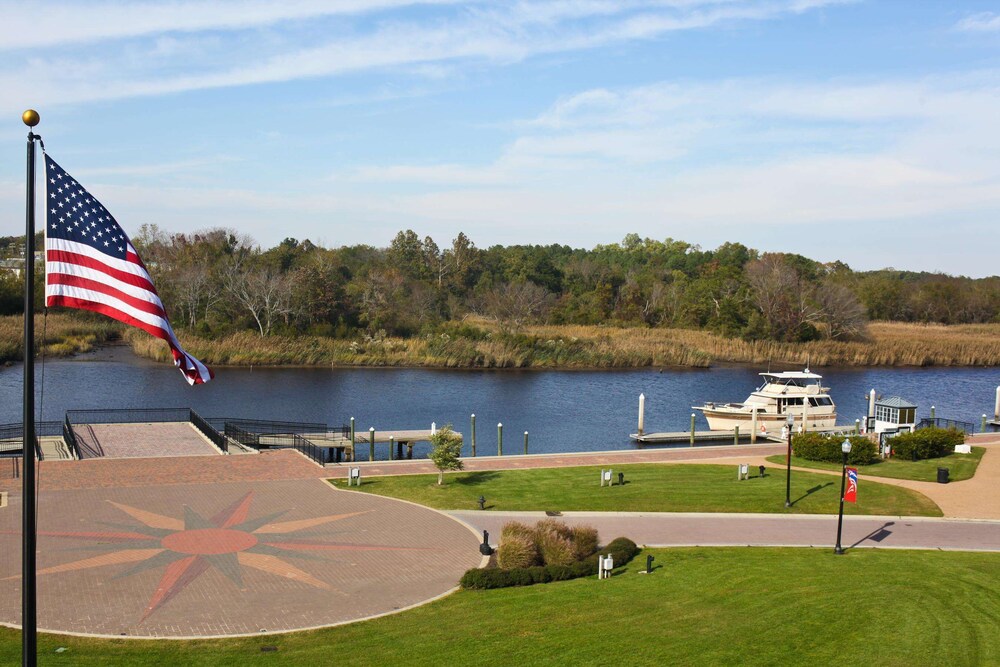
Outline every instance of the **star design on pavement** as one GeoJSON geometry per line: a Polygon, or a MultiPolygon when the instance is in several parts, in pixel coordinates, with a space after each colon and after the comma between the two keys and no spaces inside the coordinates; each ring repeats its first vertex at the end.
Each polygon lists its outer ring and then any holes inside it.
{"type": "MultiPolygon", "coordinates": [[[[116,531],[38,531],[39,536],[94,540],[99,544],[81,549],[107,552],[100,555],[38,570],[37,576],[131,563],[136,564],[111,578],[118,579],[161,567],[166,567],[139,621],[143,622],[201,576],[208,568],[215,568],[242,590],[244,568],[250,568],[295,581],[321,590],[335,590],[330,585],[288,562],[287,557],[310,560],[328,560],[308,552],[365,551],[429,551],[423,548],[341,543],[294,538],[293,533],[365,514],[373,510],[332,515],[282,522],[275,521],[288,510],[248,520],[254,492],[250,491],[232,505],[207,519],[185,505],[183,520],[110,501],[106,501],[142,525],[103,523],[116,531]]],[[[6,579],[19,579],[18,575],[6,579]]]]}

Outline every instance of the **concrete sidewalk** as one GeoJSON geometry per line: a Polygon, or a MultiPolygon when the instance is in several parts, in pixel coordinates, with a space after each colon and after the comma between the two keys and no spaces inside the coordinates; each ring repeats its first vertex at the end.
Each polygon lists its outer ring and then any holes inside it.
{"type": "MultiPolygon", "coordinates": [[[[833,547],[836,538],[837,516],[799,515],[673,513],[625,513],[565,512],[555,518],[571,525],[589,525],[597,528],[603,543],[624,535],[642,546],[746,546],[833,547]]],[[[1000,552],[1000,521],[977,521],[905,517],[878,517],[844,516],[842,543],[844,547],[867,547],[989,551],[1000,552]]],[[[461,511],[448,513],[479,530],[489,530],[491,543],[496,544],[502,525],[512,520],[532,524],[549,516],[542,512],[461,511]]]]}

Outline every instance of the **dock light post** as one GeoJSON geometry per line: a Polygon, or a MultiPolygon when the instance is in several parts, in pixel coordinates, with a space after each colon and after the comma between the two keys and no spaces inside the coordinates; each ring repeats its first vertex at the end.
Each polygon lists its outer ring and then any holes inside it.
{"type": "Polygon", "coordinates": [[[844,503],[844,499],[846,476],[846,471],[848,456],[852,449],[852,445],[849,439],[845,439],[841,446],[843,456],[842,475],[842,483],[841,490],[836,543],[835,550],[835,554],[841,555],[845,552],[841,545],[842,529],[844,503]]]}
{"type": "Polygon", "coordinates": [[[786,493],[785,508],[791,508],[790,493],[790,464],[792,453],[792,442],[794,418],[790,412],[786,417],[787,443],[786,468],[786,493]]]}
{"type": "Polygon", "coordinates": [[[369,431],[370,439],[369,446],[370,444],[369,460],[374,462],[375,456],[375,428],[371,426],[369,431]]]}
{"type": "Polygon", "coordinates": [[[498,456],[503,456],[503,427],[502,423],[497,423],[498,443],[498,456]]]}

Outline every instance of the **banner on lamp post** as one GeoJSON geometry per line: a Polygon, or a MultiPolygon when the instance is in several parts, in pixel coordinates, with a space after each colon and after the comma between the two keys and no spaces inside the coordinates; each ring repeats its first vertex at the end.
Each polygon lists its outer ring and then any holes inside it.
{"type": "Polygon", "coordinates": [[[846,468],[847,482],[844,498],[844,502],[857,503],[858,478],[858,473],[856,468],[846,468]]]}

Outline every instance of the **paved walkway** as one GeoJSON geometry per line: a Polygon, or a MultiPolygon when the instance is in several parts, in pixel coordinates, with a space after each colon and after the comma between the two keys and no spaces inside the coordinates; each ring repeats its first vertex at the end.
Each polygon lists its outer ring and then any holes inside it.
{"type": "MultiPolygon", "coordinates": [[[[833,547],[836,539],[837,516],[746,514],[565,512],[558,519],[572,525],[584,524],[597,528],[603,543],[623,535],[641,545],[652,546],[794,546],[833,547]]],[[[913,548],[927,549],[1000,551],[1000,521],[974,521],[904,517],[874,517],[844,516],[842,545],[846,547],[913,548]]],[[[449,513],[481,530],[489,530],[491,543],[496,544],[502,525],[510,520],[532,524],[549,516],[543,512],[512,512],[462,511],[449,513]]]]}
{"type": "MultiPolygon", "coordinates": [[[[112,636],[149,637],[231,636],[326,626],[388,613],[422,603],[453,590],[464,570],[481,564],[476,533],[445,514],[413,504],[367,494],[340,491],[318,478],[323,470],[293,450],[283,450],[246,458],[223,456],[42,462],[38,514],[38,625],[43,630],[112,636]]],[[[15,625],[20,623],[21,492],[14,487],[8,507],[0,508],[0,622],[15,625]]]]}

